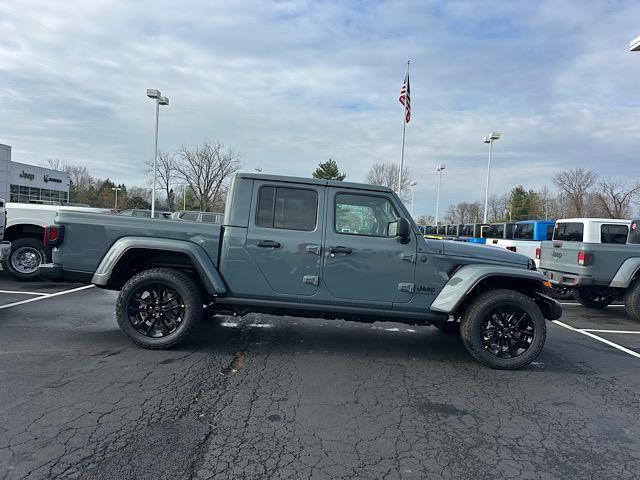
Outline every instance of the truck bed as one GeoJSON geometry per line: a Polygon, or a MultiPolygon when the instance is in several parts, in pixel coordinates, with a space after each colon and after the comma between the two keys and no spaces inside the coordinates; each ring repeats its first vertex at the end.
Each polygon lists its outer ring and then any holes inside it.
{"type": "Polygon", "coordinates": [[[611,282],[622,265],[627,259],[640,257],[640,245],[605,243],[591,243],[564,241],[542,241],[540,267],[543,272],[552,283],[570,287],[574,286],[578,287],[588,285],[609,286],[611,282]],[[578,256],[581,251],[586,257],[586,265],[582,266],[578,261],[578,256]]]}
{"type": "Polygon", "coordinates": [[[53,263],[64,263],[66,270],[92,272],[96,270],[100,262],[113,244],[119,239],[125,237],[152,237],[186,241],[199,245],[217,266],[220,241],[222,230],[221,225],[180,221],[138,218],[122,216],[68,211],[59,211],[56,217],[56,223],[64,225],[64,251],[53,250],[53,263]]]}

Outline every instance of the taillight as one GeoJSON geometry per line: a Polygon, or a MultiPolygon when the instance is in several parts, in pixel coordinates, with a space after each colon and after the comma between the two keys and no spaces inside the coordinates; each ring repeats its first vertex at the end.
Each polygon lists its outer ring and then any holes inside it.
{"type": "Polygon", "coordinates": [[[535,258],[538,260],[540,260],[541,256],[541,248],[537,247],[535,251],[535,258]]]}
{"type": "Polygon", "coordinates": [[[64,230],[64,227],[59,225],[51,225],[46,227],[45,228],[44,237],[44,241],[45,245],[54,247],[60,245],[62,242],[64,230]]]}
{"type": "Polygon", "coordinates": [[[579,252],[578,253],[578,264],[581,266],[587,266],[592,262],[592,258],[593,258],[592,254],[584,252],[585,251],[581,251],[579,252]]]}

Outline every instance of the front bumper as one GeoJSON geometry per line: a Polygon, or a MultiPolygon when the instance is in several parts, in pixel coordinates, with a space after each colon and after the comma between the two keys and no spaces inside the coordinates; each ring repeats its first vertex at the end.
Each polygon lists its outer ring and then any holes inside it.
{"type": "Polygon", "coordinates": [[[545,319],[550,320],[555,320],[559,319],[562,315],[562,307],[558,301],[545,294],[538,292],[536,297],[534,300],[542,312],[545,319]]]}
{"type": "Polygon", "coordinates": [[[559,286],[571,288],[576,288],[593,284],[593,277],[586,276],[551,270],[542,269],[541,271],[548,280],[553,284],[559,286]]]}
{"type": "Polygon", "coordinates": [[[10,253],[11,247],[11,243],[7,241],[4,241],[0,242],[0,261],[7,259],[10,253]]]}

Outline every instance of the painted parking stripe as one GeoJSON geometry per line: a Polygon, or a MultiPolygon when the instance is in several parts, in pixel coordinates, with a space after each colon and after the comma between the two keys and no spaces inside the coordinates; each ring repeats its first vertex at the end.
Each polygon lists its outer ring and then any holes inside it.
{"type": "Polygon", "coordinates": [[[45,296],[49,294],[39,292],[19,291],[5,290],[0,290],[0,293],[9,294],[17,294],[30,295],[45,296]]]}
{"type": "Polygon", "coordinates": [[[50,294],[44,294],[40,296],[0,306],[0,309],[4,309],[16,306],[34,302],[47,299],[58,296],[76,292],[94,287],[94,285],[84,285],[86,286],[79,287],[50,294]]]}
{"type": "Polygon", "coordinates": [[[581,329],[575,328],[569,325],[564,323],[557,320],[553,320],[554,324],[558,325],[570,330],[580,333],[610,346],[626,353],[637,358],[640,358],[640,353],[634,351],[617,344],[608,340],[598,336],[588,331],[581,329]]]}
{"type": "Polygon", "coordinates": [[[582,329],[583,331],[590,332],[601,333],[622,334],[640,334],[640,331],[618,330],[595,329],[594,329],[582,329]]]}

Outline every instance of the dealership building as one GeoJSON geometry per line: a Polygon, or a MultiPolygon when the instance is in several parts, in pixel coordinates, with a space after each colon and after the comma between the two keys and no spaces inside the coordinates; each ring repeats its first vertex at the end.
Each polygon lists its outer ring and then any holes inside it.
{"type": "Polygon", "coordinates": [[[61,204],[69,203],[70,176],[64,172],[17,162],[11,161],[11,146],[0,144],[0,197],[11,202],[34,203],[48,203],[53,202],[61,204]]]}

